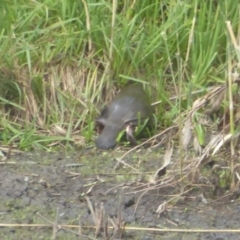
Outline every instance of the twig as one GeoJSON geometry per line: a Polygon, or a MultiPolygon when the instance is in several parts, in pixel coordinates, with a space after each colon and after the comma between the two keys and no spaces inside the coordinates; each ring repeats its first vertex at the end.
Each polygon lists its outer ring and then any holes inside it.
{"type": "MultiPolygon", "coordinates": [[[[56,219],[54,223],[50,221],[44,217],[39,213],[37,211],[36,215],[37,215],[42,219],[50,224],[51,225],[43,224],[12,224],[7,227],[20,227],[18,226],[25,227],[52,227],[53,229],[53,234],[52,239],[56,239],[57,235],[57,233],[60,229],[65,231],[66,232],[72,233],[78,236],[93,240],[94,239],[80,233],[82,232],[80,230],[79,233],[78,233],[66,228],[76,228],[76,226],[74,225],[60,225],[58,224],[59,214],[59,208],[57,208],[57,210],[56,219]]],[[[78,227],[78,229],[80,228],[81,224],[81,222],[78,227]]],[[[1,228],[1,223],[0,226],[1,228]]]]}
{"type": "Polygon", "coordinates": [[[119,164],[120,163],[133,169],[134,171],[139,172],[138,170],[137,170],[133,167],[123,161],[122,159],[127,155],[138,148],[153,140],[158,137],[159,137],[169,131],[173,129],[178,128],[178,127],[179,126],[175,125],[173,126],[172,126],[166,129],[160,133],[155,135],[149,139],[138,145],[132,148],[128,151],[122,155],[120,159],[115,159],[119,162],[115,165],[114,170],[116,170],[118,168],[119,164]]]}
{"type": "MultiPolygon", "coordinates": [[[[44,217],[38,212],[37,211],[36,215],[43,219],[45,221],[49,223],[49,225],[50,223],[52,227],[53,223],[44,217]]],[[[48,224],[47,226],[49,226],[48,224]]]]}
{"type": "MultiPolygon", "coordinates": [[[[158,228],[153,228],[137,227],[133,227],[125,226],[126,231],[127,230],[140,231],[148,231],[165,232],[169,232],[188,233],[240,233],[240,229],[176,229],[166,228],[162,229],[158,228]]],[[[45,224],[14,224],[4,223],[0,223],[0,227],[11,227],[9,228],[17,227],[34,227],[32,228],[40,227],[44,228],[45,227],[49,228],[52,227],[52,223],[51,225],[45,224]]],[[[59,225],[62,229],[65,228],[79,228],[79,225],[66,225],[62,224],[64,225],[59,225]]],[[[96,227],[90,226],[84,226],[83,228],[93,229],[96,227]]],[[[109,226],[108,229],[113,229],[113,227],[109,226]]]]}
{"type": "Polygon", "coordinates": [[[79,227],[78,231],[79,235],[82,235],[82,226],[81,219],[81,215],[79,215],[79,227]]]}
{"type": "Polygon", "coordinates": [[[91,213],[95,226],[97,226],[97,219],[96,214],[93,208],[93,206],[89,198],[87,197],[85,197],[86,200],[91,213]]]}
{"type": "Polygon", "coordinates": [[[8,151],[6,157],[6,161],[10,159],[11,155],[11,151],[12,149],[13,143],[11,143],[8,148],[8,151]]]}
{"type": "Polygon", "coordinates": [[[52,239],[55,240],[56,240],[58,231],[59,231],[58,220],[59,222],[59,208],[57,208],[56,213],[56,218],[54,223],[53,224],[53,234],[52,239]]]}

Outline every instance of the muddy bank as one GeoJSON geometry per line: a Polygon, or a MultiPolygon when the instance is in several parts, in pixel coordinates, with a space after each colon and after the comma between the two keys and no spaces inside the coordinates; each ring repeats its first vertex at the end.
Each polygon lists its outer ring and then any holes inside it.
{"type": "MultiPolygon", "coordinates": [[[[14,154],[8,163],[2,163],[0,170],[0,181],[1,185],[0,192],[1,197],[0,208],[1,223],[38,224],[49,224],[37,214],[39,214],[53,223],[55,219],[57,209],[59,209],[59,224],[79,225],[79,215],[83,226],[95,226],[94,221],[85,197],[88,197],[96,211],[103,204],[106,215],[114,219],[120,216],[126,227],[131,227],[183,229],[239,229],[240,212],[238,196],[225,196],[227,192],[223,192],[221,197],[212,195],[213,189],[209,186],[190,187],[186,194],[181,194],[181,185],[177,184],[163,188],[159,187],[153,190],[146,190],[152,186],[148,181],[149,176],[161,165],[161,155],[144,151],[131,154],[124,160],[142,172],[143,176],[126,167],[121,167],[115,171],[116,159],[124,153],[118,152],[103,152],[90,150],[83,153],[53,153],[39,152],[14,154]]],[[[240,233],[224,233],[220,232],[194,233],[160,232],[154,231],[126,230],[121,239],[142,239],[146,240],[163,239],[230,239],[235,240],[240,239],[240,233]]],[[[52,229],[40,227],[29,228],[3,227],[0,232],[1,239],[50,239],[52,235],[52,229]]],[[[72,233],[61,231],[57,235],[58,239],[80,239],[72,233]]],[[[94,237],[94,230],[83,229],[83,234],[94,237]]],[[[73,229],[76,233],[78,230],[73,229]]]]}

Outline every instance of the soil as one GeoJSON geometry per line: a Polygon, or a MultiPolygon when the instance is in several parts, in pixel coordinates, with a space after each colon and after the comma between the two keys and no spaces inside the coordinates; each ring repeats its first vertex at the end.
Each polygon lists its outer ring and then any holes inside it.
{"type": "MultiPolygon", "coordinates": [[[[104,235],[104,230],[100,229],[97,237],[95,237],[95,226],[93,214],[90,209],[91,204],[96,214],[102,207],[104,219],[110,218],[108,226],[112,226],[111,221],[125,227],[124,231],[114,235],[112,229],[108,230],[109,239],[132,239],[151,240],[160,239],[185,240],[190,239],[209,240],[240,240],[240,232],[233,232],[234,229],[239,231],[240,209],[238,194],[231,194],[225,189],[215,188],[209,176],[203,184],[195,184],[187,182],[190,178],[183,181],[172,181],[170,185],[163,184],[165,175],[160,177],[157,183],[149,182],[150,178],[162,164],[163,154],[159,149],[151,152],[143,149],[125,156],[124,161],[139,171],[138,173],[133,169],[121,164],[115,169],[118,160],[124,153],[118,150],[110,151],[100,151],[91,148],[67,153],[31,152],[14,153],[8,161],[2,161],[0,169],[0,216],[1,220],[0,239],[51,239],[53,235],[53,227],[35,226],[30,224],[45,224],[54,223],[57,216],[57,223],[61,225],[70,225],[79,226],[80,220],[82,228],[81,236],[77,235],[79,228],[68,228],[71,232],[62,229],[57,232],[55,239],[107,239],[104,235]],[[8,224],[20,224],[17,226],[7,225],[8,224]],[[21,224],[29,224],[26,226],[19,226],[21,224]],[[87,197],[91,203],[87,202],[87,197]]],[[[168,180],[177,176],[173,169],[177,165],[172,164],[167,168],[168,180]]],[[[200,171],[211,172],[206,167],[200,171]]]]}

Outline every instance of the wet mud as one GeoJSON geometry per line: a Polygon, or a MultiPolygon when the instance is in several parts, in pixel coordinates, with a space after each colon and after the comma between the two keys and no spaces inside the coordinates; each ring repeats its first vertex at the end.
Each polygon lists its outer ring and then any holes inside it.
{"type": "MultiPolygon", "coordinates": [[[[149,182],[149,176],[153,174],[161,164],[161,153],[151,155],[145,150],[128,155],[124,160],[129,164],[142,172],[141,174],[137,173],[132,169],[123,165],[114,170],[118,157],[122,156],[122,152],[115,151],[105,152],[91,149],[83,152],[79,151],[68,153],[50,153],[44,152],[16,153],[6,162],[1,161],[0,172],[0,216],[2,224],[48,224],[55,221],[57,210],[59,215],[57,224],[74,225],[79,226],[79,218],[82,226],[82,234],[90,239],[97,239],[93,236],[96,231],[92,228],[85,228],[85,226],[95,226],[94,219],[86,199],[87,196],[96,212],[103,207],[105,215],[115,221],[120,220],[125,229],[121,236],[117,235],[111,239],[139,239],[143,240],[170,239],[178,240],[193,239],[205,240],[209,239],[218,240],[222,239],[235,240],[240,239],[240,233],[232,232],[216,232],[216,229],[223,231],[225,229],[239,229],[240,213],[239,196],[231,196],[226,190],[214,197],[212,187],[197,186],[184,194],[179,194],[187,189],[181,189],[182,184],[178,183],[162,188],[160,184],[157,188],[150,190],[154,184],[149,182]],[[182,229],[182,232],[178,231],[174,232],[170,229],[182,229]],[[207,230],[207,232],[195,232],[193,230],[207,230]],[[165,229],[167,231],[159,232],[156,229],[165,229]],[[184,230],[192,230],[193,232],[183,232],[184,230]],[[149,228],[144,230],[140,228],[149,228]]],[[[13,227],[5,226],[0,228],[0,239],[51,239],[53,230],[45,227],[13,227]]],[[[82,237],[62,230],[57,233],[57,239],[85,239],[82,237]]],[[[104,234],[99,234],[98,239],[104,239],[104,234]]],[[[77,233],[78,229],[70,229],[77,233]]],[[[109,230],[109,237],[113,230],[109,230]]]]}

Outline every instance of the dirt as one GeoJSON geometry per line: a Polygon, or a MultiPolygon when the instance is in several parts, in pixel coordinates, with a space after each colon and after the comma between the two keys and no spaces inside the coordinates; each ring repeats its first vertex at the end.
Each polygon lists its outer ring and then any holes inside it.
{"type": "MultiPolygon", "coordinates": [[[[88,228],[95,226],[93,215],[90,210],[90,206],[87,202],[86,197],[90,200],[96,213],[102,207],[106,216],[111,218],[115,223],[124,224],[125,230],[111,238],[114,239],[138,239],[144,240],[167,239],[178,240],[197,239],[205,240],[209,239],[218,240],[222,239],[235,240],[240,239],[240,233],[222,231],[227,230],[239,229],[240,215],[239,197],[229,194],[225,189],[217,193],[212,184],[189,184],[177,181],[173,184],[162,186],[164,176],[160,177],[156,185],[148,180],[162,164],[163,154],[160,149],[153,152],[143,150],[129,154],[123,160],[142,173],[137,173],[131,168],[120,164],[119,168],[114,169],[117,163],[117,159],[125,153],[117,150],[101,152],[91,148],[71,153],[54,153],[42,152],[16,153],[6,162],[1,161],[0,174],[0,214],[1,222],[0,239],[52,239],[54,229],[42,226],[32,226],[31,224],[47,224],[55,222],[58,211],[58,224],[79,226],[79,218],[82,228],[82,236],[63,230],[58,231],[56,239],[105,239],[102,228],[98,237],[94,238],[95,228],[88,228]],[[20,224],[29,224],[28,226],[6,226],[13,223],[20,224]],[[206,232],[194,232],[194,230],[206,230],[206,232]],[[156,230],[162,228],[162,233],[156,230]],[[223,232],[216,232],[217,228],[223,232]]],[[[174,163],[166,170],[170,177],[174,177],[174,163]]],[[[78,228],[69,228],[73,232],[78,233],[78,228]]],[[[113,231],[111,228],[108,232],[110,237],[113,231]]]]}

